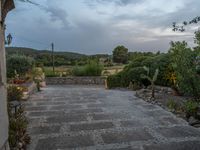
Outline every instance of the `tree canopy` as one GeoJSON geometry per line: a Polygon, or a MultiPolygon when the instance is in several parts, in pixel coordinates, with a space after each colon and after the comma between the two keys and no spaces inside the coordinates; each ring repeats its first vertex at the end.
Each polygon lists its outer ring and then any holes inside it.
{"type": "Polygon", "coordinates": [[[198,24],[196,23],[200,22],[200,16],[198,16],[189,21],[182,21],[184,22],[180,25],[179,25],[175,22],[174,21],[172,27],[173,25],[173,29],[171,30],[176,31],[184,32],[185,30],[185,26],[193,24],[198,24]]]}
{"type": "Polygon", "coordinates": [[[126,47],[122,46],[117,46],[113,51],[113,62],[118,63],[123,63],[123,64],[127,63],[128,59],[128,49],[126,47]]]}

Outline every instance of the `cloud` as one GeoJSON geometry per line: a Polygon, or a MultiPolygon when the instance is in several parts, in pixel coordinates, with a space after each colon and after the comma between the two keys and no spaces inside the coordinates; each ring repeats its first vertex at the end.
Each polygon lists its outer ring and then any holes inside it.
{"type": "Polygon", "coordinates": [[[134,4],[140,2],[142,2],[142,0],[119,0],[115,2],[117,4],[123,6],[130,4],[134,4]]]}
{"type": "Polygon", "coordinates": [[[78,1],[70,0],[61,0],[57,1],[53,0],[32,0],[35,2],[40,4],[40,6],[34,5],[27,5],[27,3],[20,3],[14,12],[9,15],[7,22],[7,32],[13,33],[14,40],[13,45],[18,46],[24,46],[43,49],[53,41],[55,42],[55,46],[57,50],[64,50],[91,54],[100,53],[111,53],[115,46],[120,45],[124,45],[129,48],[130,51],[135,50],[148,51],[167,51],[169,47],[169,42],[172,40],[185,40],[193,44],[193,33],[196,28],[192,26],[187,27],[187,32],[182,33],[172,32],[171,29],[172,21],[180,22],[189,20],[199,15],[199,10],[200,0],[167,0],[169,1],[163,0],[82,0],[78,1]],[[43,43],[47,43],[46,46],[32,42],[27,42],[19,38],[21,37],[27,38],[31,41],[39,41],[43,43]]]}
{"type": "Polygon", "coordinates": [[[64,28],[69,26],[69,22],[67,18],[68,16],[68,15],[65,9],[63,9],[56,5],[53,5],[55,4],[51,2],[53,1],[49,1],[45,3],[40,1],[40,2],[37,3],[37,2],[30,0],[17,0],[17,1],[29,4],[31,4],[46,12],[50,17],[50,21],[53,22],[57,22],[61,23],[64,28]]]}
{"type": "Polygon", "coordinates": [[[125,6],[131,4],[133,4],[144,1],[142,0],[86,0],[85,2],[90,6],[94,6],[96,3],[96,5],[101,4],[107,4],[105,3],[110,4],[114,4],[120,6],[125,6]]]}
{"type": "Polygon", "coordinates": [[[47,13],[49,13],[51,20],[51,21],[55,22],[53,21],[58,21],[62,23],[63,27],[68,27],[69,25],[69,21],[67,19],[68,15],[66,11],[65,10],[58,7],[48,6],[43,8],[47,13]]]}

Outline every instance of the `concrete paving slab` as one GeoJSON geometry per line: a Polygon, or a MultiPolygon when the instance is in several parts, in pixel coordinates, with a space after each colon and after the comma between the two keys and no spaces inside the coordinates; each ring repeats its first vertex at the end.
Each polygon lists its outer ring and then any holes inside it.
{"type": "Polygon", "coordinates": [[[198,141],[185,141],[183,142],[175,142],[163,144],[156,144],[145,146],[144,145],[144,150],[199,150],[200,148],[200,142],[198,141]]]}
{"type": "Polygon", "coordinates": [[[72,137],[62,137],[48,138],[39,140],[37,145],[36,148],[38,150],[55,150],[62,149],[75,148],[80,147],[93,146],[94,144],[94,143],[91,137],[89,136],[76,136],[72,137]]]}
{"type": "Polygon", "coordinates": [[[199,130],[188,125],[187,122],[166,111],[160,107],[152,105],[136,97],[132,91],[111,90],[107,90],[101,87],[85,86],[66,86],[55,85],[42,89],[42,91],[31,96],[30,100],[25,103],[27,116],[30,124],[28,130],[32,139],[32,143],[29,145],[28,150],[66,150],[70,149],[85,150],[134,150],[199,150],[200,144],[200,132],[199,130]]]}
{"type": "Polygon", "coordinates": [[[138,141],[143,141],[153,139],[153,138],[149,133],[144,130],[140,129],[132,131],[113,132],[109,132],[102,134],[103,141],[107,144],[114,143],[121,143],[125,142],[138,141]]]}
{"type": "Polygon", "coordinates": [[[99,122],[101,123],[96,123],[82,124],[78,124],[70,125],[70,130],[73,131],[78,131],[91,130],[104,129],[113,128],[114,126],[112,122],[99,122]]]}

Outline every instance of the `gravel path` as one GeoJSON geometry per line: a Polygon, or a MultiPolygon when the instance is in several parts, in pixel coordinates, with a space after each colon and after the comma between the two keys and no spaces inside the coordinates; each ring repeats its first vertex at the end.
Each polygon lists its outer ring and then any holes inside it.
{"type": "Polygon", "coordinates": [[[133,91],[106,90],[100,87],[78,86],[49,86],[42,91],[42,92],[32,95],[29,101],[25,102],[26,111],[29,121],[29,131],[32,141],[28,149],[31,150],[63,150],[67,149],[88,150],[168,150],[200,150],[200,131],[187,125],[187,122],[164,110],[158,106],[152,105],[142,100],[135,97],[133,91]]]}

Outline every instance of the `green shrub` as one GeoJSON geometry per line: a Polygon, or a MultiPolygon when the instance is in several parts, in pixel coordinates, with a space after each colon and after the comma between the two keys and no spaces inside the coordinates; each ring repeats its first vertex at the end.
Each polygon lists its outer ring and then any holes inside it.
{"type": "Polygon", "coordinates": [[[48,77],[60,77],[60,74],[58,72],[54,72],[51,70],[45,70],[45,76],[48,77]]]}
{"type": "Polygon", "coordinates": [[[137,84],[139,86],[146,85],[150,85],[150,82],[148,80],[144,79],[141,78],[141,74],[144,74],[145,72],[145,70],[141,67],[135,67],[137,68],[126,69],[124,71],[117,73],[119,74],[109,76],[107,80],[108,88],[123,87],[129,87],[130,82],[134,83],[132,84],[137,84]]]}
{"type": "Polygon", "coordinates": [[[15,77],[16,71],[18,75],[19,73],[19,76],[24,76],[27,72],[31,70],[33,66],[33,62],[34,62],[32,58],[30,57],[26,57],[28,56],[14,54],[14,55],[9,56],[7,59],[7,75],[10,79],[11,78],[15,77]]]}
{"type": "Polygon", "coordinates": [[[197,75],[198,73],[200,76],[200,65],[196,66],[197,75]]]}
{"type": "Polygon", "coordinates": [[[195,58],[197,57],[194,51],[192,51],[189,47],[188,49],[187,43],[183,41],[184,42],[172,42],[171,45],[170,51],[169,51],[171,55],[172,65],[176,75],[178,88],[180,92],[186,95],[192,96],[196,98],[199,98],[200,96],[200,78],[198,74],[197,73],[195,61],[196,61],[195,58]]]}
{"type": "Polygon", "coordinates": [[[115,75],[108,76],[107,80],[107,84],[108,88],[112,89],[111,88],[121,87],[121,75],[119,74],[115,75]]]}
{"type": "Polygon", "coordinates": [[[24,108],[23,110],[22,106],[15,111],[12,110],[14,109],[13,107],[10,103],[10,102],[15,101],[21,101],[22,99],[23,94],[23,90],[21,87],[15,86],[9,86],[7,92],[8,109],[9,121],[9,144],[11,149],[26,149],[26,145],[30,143],[30,138],[26,131],[28,123],[24,113],[24,108]]]}
{"type": "MultiPolygon", "coordinates": [[[[155,72],[156,69],[159,69],[159,73],[157,77],[157,79],[155,83],[156,85],[160,85],[164,86],[169,85],[169,81],[166,78],[166,74],[168,70],[170,62],[170,55],[168,54],[166,54],[152,55],[154,54],[147,56],[140,56],[133,59],[131,63],[125,67],[123,71],[119,73],[118,78],[120,77],[120,80],[116,82],[118,82],[118,84],[113,84],[119,87],[128,87],[130,83],[131,82],[140,86],[145,85],[143,86],[147,86],[151,84],[150,83],[147,79],[143,79],[142,80],[141,75],[146,73],[144,69],[143,70],[143,66],[148,66],[146,67],[150,68],[149,73],[150,76],[153,76],[155,72]]],[[[112,88],[113,81],[110,83],[109,84],[110,79],[108,82],[108,83],[112,88]]],[[[109,79],[116,78],[112,76],[111,76],[109,79]]]]}
{"type": "Polygon", "coordinates": [[[86,76],[86,72],[84,66],[75,66],[74,68],[73,66],[72,73],[75,77],[76,76],[86,76]]]}
{"type": "MultiPolygon", "coordinates": [[[[195,65],[196,63],[196,71],[199,76],[200,74],[200,54],[196,54],[198,55],[196,58],[195,65]]],[[[199,53],[200,53],[200,52],[199,51],[199,53]]]]}
{"type": "Polygon", "coordinates": [[[158,55],[154,57],[150,57],[146,59],[142,62],[141,63],[142,66],[148,66],[146,67],[150,68],[150,76],[153,76],[155,72],[156,69],[159,69],[159,73],[157,79],[155,83],[156,83],[156,85],[166,86],[170,85],[169,81],[166,78],[166,74],[169,70],[167,69],[169,69],[169,65],[171,61],[170,58],[170,54],[161,54],[159,55],[158,55]]]}
{"type": "Polygon", "coordinates": [[[23,96],[23,89],[21,87],[15,86],[9,86],[7,89],[7,98],[9,102],[14,101],[21,101],[23,96]]]}
{"type": "Polygon", "coordinates": [[[124,71],[125,77],[123,83],[124,81],[126,87],[131,81],[134,85],[134,83],[137,83],[141,85],[146,85],[144,86],[150,85],[150,82],[148,80],[144,79],[141,78],[141,75],[144,74],[145,74],[145,69],[144,71],[143,67],[136,67],[134,68],[133,68],[127,71],[124,71]]]}
{"type": "Polygon", "coordinates": [[[186,102],[185,101],[184,108],[186,115],[186,116],[188,119],[191,115],[192,116],[196,118],[197,117],[197,113],[199,105],[199,104],[200,103],[190,100],[186,102]]]}
{"type": "Polygon", "coordinates": [[[9,118],[9,144],[11,149],[19,149],[19,150],[23,149],[27,149],[27,144],[31,143],[30,142],[30,137],[27,133],[27,128],[28,122],[26,118],[24,113],[24,109],[22,108],[18,109],[16,113],[13,114],[11,109],[9,106],[8,110],[9,118]]]}
{"type": "Polygon", "coordinates": [[[176,110],[177,108],[177,103],[172,99],[170,99],[167,103],[167,107],[171,110],[176,110]]]}
{"type": "Polygon", "coordinates": [[[124,68],[127,70],[129,70],[136,67],[143,67],[143,66],[142,62],[149,58],[152,58],[149,56],[142,56],[138,57],[131,61],[131,63],[124,68]]]}
{"type": "Polygon", "coordinates": [[[84,66],[75,66],[72,71],[73,73],[73,75],[78,76],[101,76],[102,70],[103,70],[103,66],[95,62],[90,62],[90,63],[84,66]]]}

